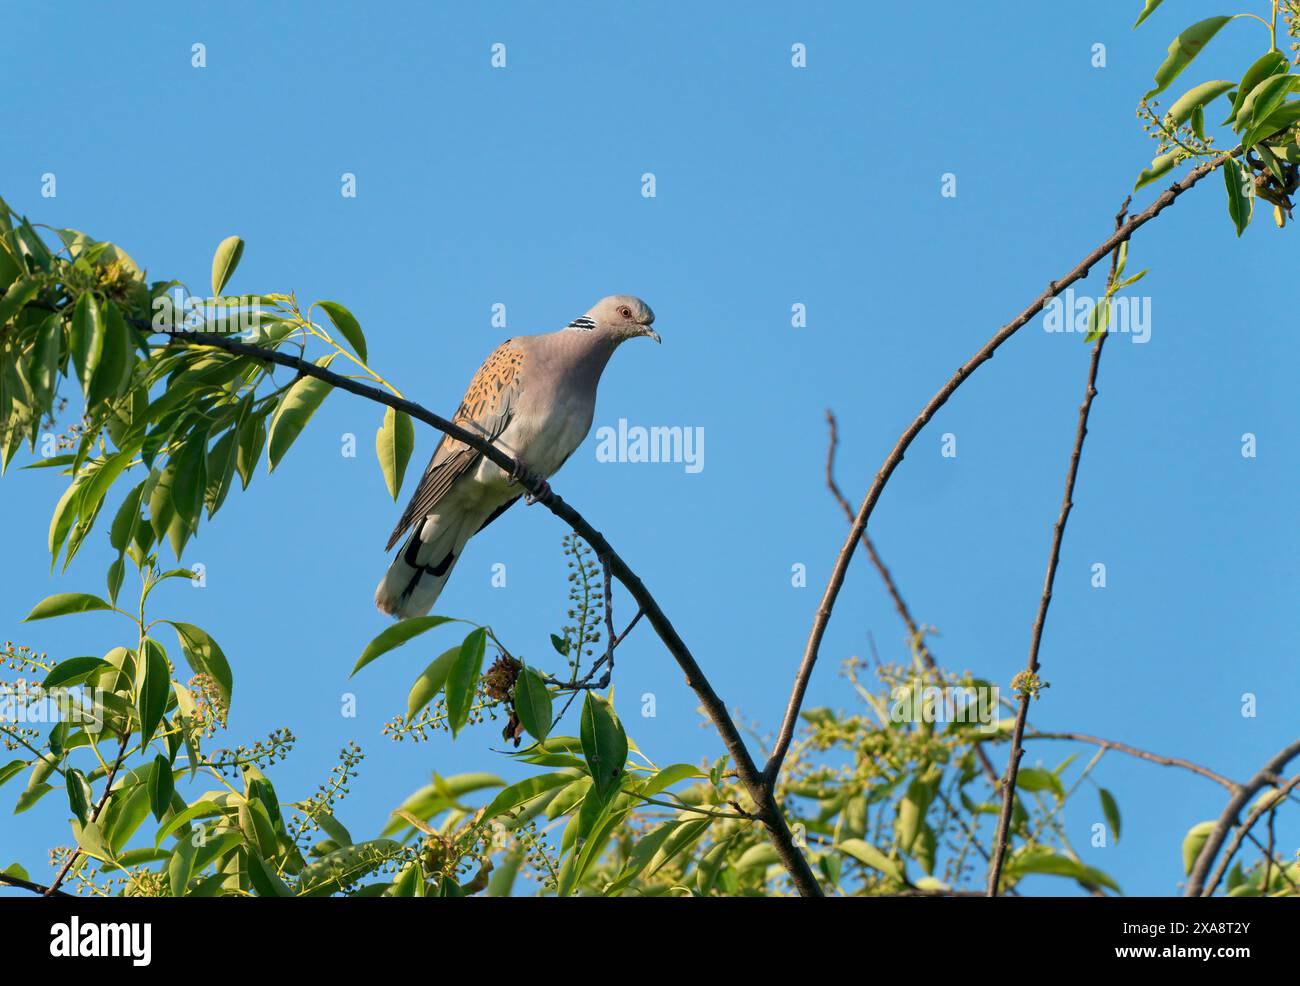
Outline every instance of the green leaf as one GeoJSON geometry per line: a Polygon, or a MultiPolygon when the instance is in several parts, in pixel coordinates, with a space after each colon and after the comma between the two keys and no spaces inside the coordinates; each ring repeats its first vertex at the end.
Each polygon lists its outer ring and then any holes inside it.
{"type": "Polygon", "coordinates": [[[84,827],[88,824],[93,800],[93,793],[90,785],[84,774],[79,769],[70,769],[66,772],[65,779],[69,805],[80,826],[84,827]]]}
{"type": "Polygon", "coordinates": [[[118,395],[129,381],[134,361],[134,351],[130,332],[117,305],[111,300],[106,303],[100,358],[89,387],[87,402],[92,405],[118,395]]]}
{"type": "Polygon", "coordinates": [[[14,759],[0,768],[0,786],[1,786],[18,774],[27,766],[27,761],[22,759],[14,759]]]}
{"type": "Polygon", "coordinates": [[[517,677],[514,694],[514,708],[524,729],[537,740],[544,740],[550,731],[553,719],[553,705],[551,693],[538,673],[525,666],[517,677]]]}
{"type": "Polygon", "coordinates": [[[91,857],[103,861],[112,861],[113,855],[98,824],[89,820],[86,825],[80,827],[79,831],[75,832],[77,843],[82,852],[91,857]]]}
{"type": "Polygon", "coordinates": [[[266,438],[266,419],[264,414],[258,413],[249,416],[239,427],[238,450],[236,456],[236,467],[241,479],[242,487],[246,490],[250,482],[266,438]]]}
{"type": "Polygon", "coordinates": [[[214,639],[199,627],[191,624],[167,620],[176,631],[186,661],[194,671],[208,674],[216,683],[223,702],[229,707],[233,685],[233,678],[229,664],[223,652],[214,639]]]}
{"type": "Polygon", "coordinates": [[[296,894],[280,877],[273,867],[262,858],[260,854],[252,850],[248,854],[248,872],[250,881],[259,897],[292,897],[296,894]]]}
{"type": "Polygon", "coordinates": [[[1140,173],[1134,186],[1135,191],[1156,180],[1170,171],[1180,159],[1180,151],[1176,150],[1157,156],[1149,168],[1140,173]]]}
{"type": "Polygon", "coordinates": [[[1224,123],[1232,123],[1235,130],[1241,130],[1246,120],[1245,112],[1248,96],[1266,79],[1274,75],[1287,72],[1289,65],[1287,58],[1279,51],[1270,50],[1253,63],[1243,77],[1238,87],[1231,111],[1224,123]]]}
{"type": "Polygon", "coordinates": [[[115,605],[125,576],[125,566],[124,559],[119,556],[110,563],[106,576],[106,584],[110,602],[115,605]]]}
{"type": "Polygon", "coordinates": [[[345,306],[333,301],[318,301],[318,305],[325,310],[332,323],[343,336],[363,362],[367,361],[367,344],[357,320],[345,306]]]}
{"type": "Polygon", "coordinates": [[[1103,814],[1116,842],[1120,839],[1120,812],[1116,800],[1110,791],[1104,788],[1099,788],[1099,796],[1103,814]]]}
{"type": "Polygon", "coordinates": [[[36,278],[24,276],[11,283],[0,302],[0,327],[21,311],[38,293],[40,286],[40,281],[36,278]]]}
{"type": "Polygon", "coordinates": [[[203,494],[203,502],[206,506],[209,519],[218,511],[225,501],[233,480],[238,452],[238,429],[232,426],[214,443],[208,453],[205,472],[206,476],[206,487],[203,494]]]}
{"type": "MultiPolygon", "coordinates": [[[[205,427],[199,427],[186,436],[181,447],[174,453],[171,462],[175,465],[170,493],[174,520],[180,521],[188,533],[196,532],[201,517],[207,482],[206,468],[207,458],[206,444],[208,431],[205,427]]],[[[181,549],[176,549],[177,559],[181,557],[181,549]]]]}
{"type": "Polygon", "coordinates": [[[338,849],[304,868],[299,876],[298,895],[322,896],[341,891],[346,886],[357,881],[400,852],[402,848],[400,844],[388,839],[378,839],[338,849]]]}
{"type": "Polygon", "coordinates": [[[459,643],[445,652],[432,662],[416,680],[409,693],[406,720],[407,724],[443,689],[453,663],[460,651],[459,643]]]}
{"type": "Polygon", "coordinates": [[[164,650],[156,641],[146,637],[143,641],[140,665],[141,676],[136,702],[141,722],[141,749],[147,746],[163,717],[171,690],[170,672],[164,650]]]}
{"type": "Polygon", "coordinates": [[[70,614],[111,609],[110,604],[98,596],[84,593],[60,593],[48,597],[36,605],[23,622],[32,621],[70,614]]]}
{"type": "Polygon", "coordinates": [[[1223,167],[1228,203],[1228,212],[1236,230],[1236,234],[1240,237],[1251,221],[1253,213],[1253,183],[1249,176],[1236,160],[1231,158],[1226,160],[1223,167]]]}
{"type": "Polygon", "coordinates": [[[1008,860],[1004,871],[1010,884],[1017,877],[1027,874],[1043,874],[1069,877],[1084,885],[1106,887],[1119,893],[1120,887],[1109,875],[1100,870],[1085,865],[1078,861],[1058,854],[1050,848],[1038,847],[1020,853],[1008,860]]]}
{"type": "MultiPolygon", "coordinates": [[[[1268,139],[1274,134],[1290,127],[1300,121],[1300,101],[1292,101],[1284,104],[1276,110],[1262,123],[1256,127],[1243,138],[1243,145],[1247,147],[1254,147],[1259,145],[1260,141],[1268,139]]],[[[1292,154],[1291,160],[1294,156],[1294,150],[1292,154]]]]}
{"type": "Polygon", "coordinates": [[[610,794],[616,791],[624,770],[628,751],[626,734],[608,701],[589,690],[585,697],[581,720],[580,734],[583,754],[592,777],[594,789],[601,801],[607,801],[610,794]]]}
{"type": "Polygon", "coordinates": [[[236,268],[242,256],[245,244],[239,236],[230,236],[223,240],[215,251],[212,264],[211,283],[213,296],[220,295],[236,268]]]}
{"type": "Polygon", "coordinates": [[[1086,344],[1094,341],[1105,332],[1109,324],[1111,311],[1111,295],[1109,293],[1102,298],[1097,300],[1089,314],[1088,329],[1084,340],[1086,344]]]}
{"type": "Polygon", "coordinates": [[[1246,93],[1234,118],[1234,127],[1239,130],[1250,130],[1257,126],[1284,102],[1286,98],[1300,81],[1300,76],[1282,73],[1265,75],[1246,93]]]}
{"type": "Polygon", "coordinates": [[[661,769],[640,786],[638,793],[644,797],[652,797],[666,790],[675,784],[683,780],[693,778],[702,778],[706,776],[698,767],[689,764],[679,763],[661,769]]]}
{"type": "MultiPolygon", "coordinates": [[[[1265,140],[1271,137],[1280,130],[1285,130],[1300,119],[1300,103],[1286,103],[1265,118],[1264,122],[1253,127],[1242,139],[1242,147],[1247,148],[1256,147],[1260,150],[1264,150],[1260,145],[1261,140],[1265,140]]],[[[1300,79],[1300,75],[1291,78],[1300,79]]]]}
{"type": "Polygon", "coordinates": [[[50,670],[42,682],[42,688],[48,690],[58,687],[69,687],[81,683],[98,671],[113,667],[108,662],[92,656],[70,658],[61,661],[50,670]]]}
{"type": "Polygon", "coordinates": [[[395,501],[398,497],[402,484],[405,471],[414,447],[414,429],[409,416],[390,407],[386,410],[383,424],[376,434],[376,452],[387,488],[395,501]]]}
{"type": "Polygon", "coordinates": [[[1157,85],[1145,94],[1144,99],[1149,99],[1165,90],[1172,81],[1183,71],[1225,24],[1231,20],[1231,16],[1215,16],[1196,23],[1179,34],[1169,45],[1167,57],[1156,72],[1154,81],[1157,85]]]}
{"type": "Polygon", "coordinates": [[[1233,88],[1234,83],[1225,79],[1205,82],[1187,91],[1171,106],[1167,114],[1167,120],[1173,129],[1191,117],[1193,110],[1203,107],[1207,104],[1233,88]]]}
{"type": "Polygon", "coordinates": [[[52,568],[76,518],[76,509],[85,480],[84,474],[72,481],[61,496],[52,515],[48,538],[48,545],[52,558],[52,568]]]}
{"type": "Polygon", "coordinates": [[[1133,27],[1135,29],[1139,26],[1159,7],[1163,0],[1145,0],[1144,8],[1133,27]]]}
{"type": "Polygon", "coordinates": [[[404,644],[416,636],[430,629],[452,621],[451,617],[433,616],[423,616],[403,620],[388,627],[369,643],[356,663],[351,673],[353,676],[362,668],[384,654],[404,644]]]}
{"type": "Polygon", "coordinates": [[[191,821],[201,818],[215,817],[224,814],[222,806],[211,800],[201,800],[189,806],[184,810],[175,815],[160,827],[155,836],[154,844],[158,845],[168,836],[182,828],[191,821]]]}
{"type": "Polygon", "coordinates": [[[486,647],[486,634],[484,628],[477,628],[468,634],[462,643],[459,651],[450,668],[445,688],[448,717],[448,724],[454,737],[467,722],[480,676],[486,647]]]}
{"type": "Polygon", "coordinates": [[[486,821],[523,805],[549,790],[574,782],[575,774],[560,772],[555,772],[533,776],[509,786],[500,792],[486,808],[482,817],[486,821]]]}
{"type": "Polygon", "coordinates": [[[652,876],[674,858],[689,849],[709,830],[713,820],[706,817],[697,820],[683,821],[666,840],[649,864],[647,875],[652,876]]]}
{"type": "Polygon", "coordinates": [[[618,876],[604,891],[604,896],[616,896],[632,882],[658,853],[666,841],[682,823],[679,819],[664,823],[648,834],[637,841],[618,876]]]}
{"type": "MultiPolygon", "coordinates": [[[[402,803],[399,812],[413,815],[419,818],[428,819],[450,808],[459,807],[457,799],[467,794],[487,788],[506,787],[505,782],[495,775],[483,773],[470,773],[444,778],[435,775],[435,783],[427,785],[414,793],[402,803]]],[[[380,835],[387,836],[401,831],[410,824],[394,813],[394,817],[386,824],[380,835]]]]}
{"type": "Polygon", "coordinates": [[[148,780],[148,786],[151,810],[155,818],[160,821],[170,806],[174,789],[174,779],[171,765],[165,756],[158,754],[154,760],[148,780]]]}
{"type": "Polygon", "coordinates": [[[1017,785],[1020,790],[1031,792],[1044,791],[1050,791],[1059,797],[1064,797],[1065,791],[1060,778],[1054,773],[1041,768],[1027,767],[1019,770],[1017,777],[1017,785]]]}
{"type": "Polygon", "coordinates": [[[173,897],[184,897],[193,870],[196,847],[188,840],[181,840],[173,850],[167,869],[170,888],[173,897]]]}
{"type": "Polygon", "coordinates": [[[40,407],[49,409],[59,378],[59,365],[63,337],[62,320],[58,314],[51,314],[42,324],[39,330],[33,353],[33,358],[29,374],[30,381],[40,407]]]}
{"type": "Polygon", "coordinates": [[[1273,75],[1260,83],[1248,96],[1242,108],[1242,114],[1249,116],[1245,127],[1246,136],[1243,142],[1243,148],[1249,148],[1260,139],[1271,134],[1277,128],[1263,129],[1266,123],[1275,111],[1282,107],[1287,97],[1300,86],[1300,75],[1273,75]]]}
{"type": "Polygon", "coordinates": [[[271,470],[275,468],[332,389],[330,385],[312,377],[301,377],[292,384],[281,399],[273,415],[269,429],[268,452],[268,463],[271,470]]]}
{"type": "Polygon", "coordinates": [[[72,358],[77,377],[85,394],[89,394],[92,381],[100,360],[104,343],[104,325],[100,306],[92,293],[88,291],[81,294],[74,308],[70,339],[72,358]]]}
{"type": "Polygon", "coordinates": [[[18,814],[24,812],[32,807],[46,794],[53,790],[51,785],[44,783],[38,783],[27,788],[18,798],[13,813],[18,814]]]}
{"type": "Polygon", "coordinates": [[[1182,855],[1185,874],[1190,875],[1202,849],[1215,829],[1217,823],[1213,821],[1203,821],[1190,829],[1184,839],[1182,846],[1182,855]]]}

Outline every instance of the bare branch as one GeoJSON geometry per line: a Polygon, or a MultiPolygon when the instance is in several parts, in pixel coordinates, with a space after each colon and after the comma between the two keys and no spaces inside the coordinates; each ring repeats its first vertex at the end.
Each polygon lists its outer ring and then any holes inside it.
{"type": "Polygon", "coordinates": [[[775,746],[762,775],[770,783],[774,782],[788,749],[824,634],[848,568],[854,545],[858,543],[885,486],[917,436],[971,374],[994,355],[998,348],[1042,310],[1060,291],[1087,276],[1093,267],[1176,200],[1230,158],[1241,153],[1238,149],[1217,159],[1203,163],[1167,189],[1145,210],[1132,217],[1059,280],[1051,282],[1040,296],[1010,322],[1004,326],[944,384],[903,433],[883,464],[863,499],[846,540],[839,553],[814,620],[794,682],[784,721],[775,746]]]}
{"type": "MultiPolygon", "coordinates": [[[[1264,765],[1246,784],[1239,787],[1228,803],[1202,848],[1193,866],[1184,895],[1190,897],[1213,895],[1226,864],[1221,865],[1207,884],[1207,875],[1226,839],[1229,830],[1236,821],[1243,807],[1264,787],[1279,784],[1279,775],[1293,759],[1300,755],[1300,738],[1284,748],[1264,765]]],[[[1242,826],[1248,830],[1258,819],[1257,808],[1242,826]]],[[[1294,782],[1284,786],[1279,797],[1285,797],[1294,788],[1294,782]]],[[[1237,850],[1235,844],[1228,857],[1237,850]]]]}
{"type": "Polygon", "coordinates": [[[1231,791],[1237,791],[1239,784],[1203,766],[1181,758],[1161,756],[1123,743],[1076,732],[1042,732],[1032,731],[1025,734],[1024,739],[1064,740],[1084,743],[1119,752],[1158,764],[1183,768],[1215,782],[1231,791]]]}
{"type": "MultiPolygon", "coordinates": [[[[1095,341],[1090,360],[1084,398],[1079,409],[1077,426],[1059,514],[1054,529],[1043,589],[1031,635],[1030,650],[1025,672],[1018,676],[1020,696],[1006,772],[1002,787],[1002,802],[988,878],[987,896],[998,897],[1003,862],[1007,849],[1019,764],[1024,752],[1023,740],[1030,702],[1039,695],[1038,658],[1042,636],[1053,593],[1054,582],[1065,530],[1073,505],[1073,493],[1087,431],[1087,423],[1093,401],[1097,393],[1096,384],[1101,353],[1108,334],[1103,329],[1095,341]]],[[[1118,245],[1112,254],[1107,284],[1108,290],[1115,284],[1118,271],[1119,249],[1118,245]]],[[[1126,198],[1115,218],[1116,230],[1122,229],[1130,200],[1126,198]]]]}
{"type": "MultiPolygon", "coordinates": [[[[1250,831],[1262,816],[1268,814],[1268,845],[1266,849],[1261,846],[1265,854],[1265,866],[1263,889],[1266,894],[1270,878],[1269,868],[1274,862],[1273,849],[1274,839],[1273,822],[1274,814],[1280,802],[1300,785],[1300,775],[1296,775],[1276,791],[1273,798],[1262,801],[1253,808],[1236,830],[1207,885],[1205,896],[1211,896],[1246,837],[1254,838],[1250,831]]],[[[1286,878],[1285,869],[1281,869],[1282,875],[1286,878]]]]}
{"type": "Polygon", "coordinates": [[[0,872],[0,884],[20,888],[44,896],[60,896],[69,897],[74,896],[64,891],[33,882],[8,874],[0,872]]]}
{"type": "MultiPolygon", "coordinates": [[[[938,671],[938,665],[930,650],[921,627],[916,623],[889,570],[881,558],[868,532],[864,528],[859,541],[885,585],[887,591],[926,667],[932,671],[938,671]]],[[[843,494],[834,476],[834,466],[838,443],[838,425],[834,413],[828,408],[826,414],[829,431],[829,438],[826,465],[826,480],[828,488],[840,506],[848,521],[852,523],[854,515],[851,505],[843,494]]],[[[975,753],[987,778],[996,785],[998,776],[981,744],[978,740],[974,746],[975,753]]]]}
{"type": "MultiPolygon", "coordinates": [[[[112,794],[113,781],[126,756],[131,733],[127,732],[122,735],[116,758],[106,774],[104,791],[89,817],[89,821],[94,822],[98,820],[112,794]]],[[[67,858],[50,886],[44,890],[44,896],[53,896],[62,892],[58,889],[81,854],[80,848],[76,846],[67,858]]]]}

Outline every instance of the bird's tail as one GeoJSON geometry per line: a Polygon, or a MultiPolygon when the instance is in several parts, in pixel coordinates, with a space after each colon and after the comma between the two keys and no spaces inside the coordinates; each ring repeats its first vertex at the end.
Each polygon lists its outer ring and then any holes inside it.
{"type": "Polygon", "coordinates": [[[473,526],[429,519],[418,524],[390,566],[376,589],[375,604],[381,612],[403,619],[427,614],[431,610],[445,585],[465,545],[474,532],[473,526]]]}

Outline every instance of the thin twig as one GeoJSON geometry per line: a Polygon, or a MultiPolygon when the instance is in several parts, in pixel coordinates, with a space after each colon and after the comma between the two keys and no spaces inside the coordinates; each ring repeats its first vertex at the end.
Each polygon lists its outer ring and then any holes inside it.
{"type": "Polygon", "coordinates": [[[1212,896],[1245,836],[1264,813],[1268,811],[1300,784],[1300,774],[1283,784],[1274,798],[1256,805],[1241,823],[1211,876],[1207,882],[1205,875],[1226,838],[1228,830],[1235,821],[1242,807],[1261,789],[1275,783],[1276,776],[1291,760],[1300,754],[1300,740],[1296,740],[1278,754],[1231,799],[1199,854],[1190,874],[1185,896],[1212,896]]]}
{"type": "MultiPolygon", "coordinates": [[[[913,617],[894,580],[890,571],[881,558],[868,532],[864,528],[859,541],[885,585],[886,589],[909,633],[909,639],[914,641],[922,661],[929,670],[938,672],[937,662],[925,641],[925,635],[913,617]]],[[[852,523],[854,515],[851,505],[840,489],[834,474],[835,459],[838,446],[838,425],[834,413],[828,408],[826,414],[829,431],[829,438],[826,465],[826,483],[834,499],[838,502],[848,521],[852,523]]],[[[979,741],[974,743],[974,751],[987,778],[993,783],[997,782],[997,773],[979,741]]]]}
{"type": "Polygon", "coordinates": [[[764,781],[774,784],[789,746],[825,631],[843,583],[852,554],[887,483],[917,436],[964,382],[1008,340],[1035,316],[1061,291],[1088,275],[1092,267],[1133,236],[1136,231],[1157,216],[1180,196],[1241,151],[1237,148],[1217,159],[1195,167],[1182,179],[1167,189],[1144,211],[1132,217],[1059,280],[1051,282],[1040,296],[1010,322],[1004,326],[941,387],[899,438],[865,495],[846,539],[840,550],[815,617],[794,681],[784,720],[776,744],[763,772],[764,781]]]}
{"type": "Polygon", "coordinates": [[[1181,758],[1162,756],[1122,743],[1085,734],[1072,732],[1044,732],[1032,731],[1025,734],[1024,739],[1029,740],[1039,739],[1072,741],[1094,745],[1162,765],[1180,767],[1213,781],[1231,791],[1238,790],[1239,784],[1203,766],[1181,758]]]}
{"type": "MultiPolygon", "coordinates": [[[[117,755],[111,767],[106,773],[104,791],[89,817],[89,822],[97,822],[112,794],[112,785],[116,774],[125,759],[130,736],[130,732],[124,732],[121,738],[117,755]]],[[[51,896],[57,894],[61,885],[75,862],[81,855],[81,847],[75,847],[57,874],[53,882],[44,892],[44,896],[51,896]]]]}
{"type": "Polygon", "coordinates": [[[0,871],[0,884],[7,885],[30,891],[30,892],[44,896],[58,896],[69,897],[73,896],[65,891],[26,880],[0,871]]]}
{"type": "MultiPolygon", "coordinates": [[[[1002,803],[994,844],[986,891],[989,898],[998,896],[1003,863],[1008,846],[1019,764],[1024,752],[1023,740],[1030,701],[1037,697],[1041,686],[1037,677],[1041,641],[1051,601],[1064,533],[1073,505],[1073,493],[1080,464],[1090,411],[1097,392],[1096,383],[1102,350],[1108,333],[1102,330],[1095,341],[1090,360],[1084,398],[1079,408],[1077,426],[1059,514],[1054,529],[1043,588],[1032,631],[1029,655],[1019,688],[1020,696],[1002,793],[1002,803]]],[[[1109,291],[1116,282],[1120,248],[1118,244],[1113,252],[1106,286],[1109,291]]],[[[1126,198],[1115,218],[1116,230],[1122,229],[1130,200],[1126,198]]]]}

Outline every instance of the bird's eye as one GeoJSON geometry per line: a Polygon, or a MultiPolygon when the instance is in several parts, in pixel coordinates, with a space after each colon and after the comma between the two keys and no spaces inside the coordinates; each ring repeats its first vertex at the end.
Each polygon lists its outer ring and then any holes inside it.
{"type": "Polygon", "coordinates": [[[625,318],[632,318],[632,313],[629,307],[624,306],[619,309],[620,315],[625,318]]]}

